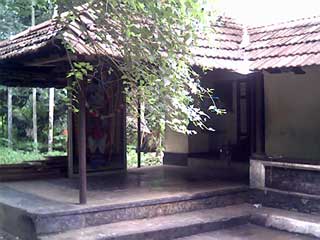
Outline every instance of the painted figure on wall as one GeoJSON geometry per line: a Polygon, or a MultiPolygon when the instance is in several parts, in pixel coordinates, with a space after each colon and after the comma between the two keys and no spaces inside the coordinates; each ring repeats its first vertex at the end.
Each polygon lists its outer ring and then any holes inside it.
{"type": "Polygon", "coordinates": [[[93,169],[107,166],[108,154],[108,147],[110,144],[110,138],[108,128],[109,128],[108,113],[108,101],[107,96],[104,89],[97,83],[92,83],[88,85],[87,93],[87,97],[89,108],[87,116],[88,140],[88,162],[93,169]]]}
{"type": "MultiPolygon", "coordinates": [[[[109,68],[105,67],[96,72],[94,76],[91,78],[86,87],[86,117],[87,161],[87,166],[88,172],[99,172],[109,170],[124,169],[126,166],[125,132],[125,108],[124,99],[122,95],[122,82],[118,75],[109,71],[109,68]]],[[[78,149],[79,145],[77,140],[77,136],[79,125],[79,115],[74,113],[74,126],[73,141],[78,144],[74,148],[74,160],[73,164],[75,173],[77,173],[78,165],[78,149]]]]}

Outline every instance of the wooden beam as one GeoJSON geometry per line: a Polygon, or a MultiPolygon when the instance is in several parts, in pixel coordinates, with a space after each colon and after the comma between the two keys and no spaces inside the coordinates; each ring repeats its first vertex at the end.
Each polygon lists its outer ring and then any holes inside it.
{"type": "Polygon", "coordinates": [[[79,153],[79,186],[79,200],[80,204],[86,204],[87,202],[87,174],[86,153],[86,147],[87,149],[86,142],[86,84],[81,81],[81,88],[79,92],[79,145],[78,149],[79,153]]]}
{"type": "Polygon", "coordinates": [[[24,66],[42,66],[56,66],[56,63],[59,62],[67,62],[68,60],[69,59],[65,56],[63,57],[55,57],[42,59],[38,59],[35,61],[30,62],[28,63],[24,63],[24,66]]]}
{"type": "Polygon", "coordinates": [[[292,70],[295,74],[301,74],[299,75],[306,74],[306,72],[300,67],[293,67],[292,70]]]}
{"type": "Polygon", "coordinates": [[[65,78],[66,74],[62,72],[60,73],[54,72],[52,68],[25,67],[21,67],[17,66],[16,68],[0,66],[0,84],[2,85],[16,87],[63,87],[67,85],[67,81],[65,78]]]}
{"type": "Polygon", "coordinates": [[[271,74],[278,74],[282,72],[283,71],[279,68],[270,68],[265,70],[267,71],[267,72],[271,74]]]}

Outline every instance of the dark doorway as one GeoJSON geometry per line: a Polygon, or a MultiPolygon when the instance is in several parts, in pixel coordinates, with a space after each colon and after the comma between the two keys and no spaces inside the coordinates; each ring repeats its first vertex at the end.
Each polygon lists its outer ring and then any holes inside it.
{"type": "Polygon", "coordinates": [[[233,160],[244,162],[248,162],[251,154],[252,134],[251,135],[252,127],[252,120],[251,116],[252,104],[252,83],[251,79],[245,79],[237,82],[237,95],[236,99],[237,107],[237,143],[234,152],[235,159],[233,160]]]}

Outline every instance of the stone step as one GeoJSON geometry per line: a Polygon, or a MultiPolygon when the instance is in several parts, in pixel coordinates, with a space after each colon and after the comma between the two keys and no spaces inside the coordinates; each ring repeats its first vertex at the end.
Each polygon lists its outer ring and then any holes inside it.
{"type": "Polygon", "coordinates": [[[136,219],[151,218],[198,210],[223,207],[232,205],[241,204],[247,202],[247,187],[236,187],[234,188],[229,188],[190,195],[176,197],[172,197],[141,201],[135,202],[130,202],[127,204],[119,204],[95,207],[90,207],[86,209],[74,210],[67,210],[65,209],[61,212],[56,212],[44,214],[34,214],[32,218],[35,224],[36,234],[42,234],[62,232],[73,229],[78,229],[86,227],[95,226],[136,219]]]}
{"type": "Polygon", "coordinates": [[[263,208],[258,208],[254,210],[250,221],[253,223],[263,226],[280,230],[283,230],[288,232],[307,235],[315,237],[320,238],[320,217],[318,216],[289,211],[271,208],[261,207],[263,208]]]}
{"type": "Polygon", "coordinates": [[[136,201],[95,206],[89,204],[86,206],[71,204],[64,204],[60,202],[53,201],[36,196],[20,192],[7,187],[0,187],[0,217],[0,226],[8,232],[13,233],[26,240],[34,240],[35,236],[49,234],[64,232],[70,230],[102,225],[124,221],[172,215],[187,212],[199,210],[216,208],[245,203],[248,199],[248,187],[243,185],[227,187],[219,189],[209,190],[206,192],[190,193],[175,195],[168,197],[149,199],[136,201]],[[16,225],[20,226],[17,229],[16,225]]]}
{"type": "Polygon", "coordinates": [[[298,234],[289,233],[284,231],[277,230],[259,226],[251,224],[246,224],[224,229],[217,231],[208,232],[194,235],[177,239],[175,240],[258,240],[256,239],[263,240],[276,240],[274,239],[283,240],[316,240],[316,238],[302,235],[298,234]]]}
{"type": "Polygon", "coordinates": [[[71,230],[63,233],[51,235],[41,236],[37,239],[44,240],[109,240],[113,239],[122,240],[168,240],[191,235],[230,227],[244,224],[248,222],[251,214],[251,206],[247,204],[242,204],[240,205],[230,206],[226,207],[194,211],[191,212],[159,217],[148,219],[143,219],[114,223],[75,230],[71,230]]]}
{"type": "Polygon", "coordinates": [[[235,239],[240,240],[253,240],[257,239],[264,240],[274,239],[289,240],[309,240],[320,239],[320,217],[312,215],[277,209],[262,207],[255,208],[251,206],[249,224],[233,227],[225,230],[208,232],[200,234],[198,234],[178,239],[181,240],[201,240],[205,239],[210,240],[231,240],[235,239]]]}
{"type": "Polygon", "coordinates": [[[250,203],[259,203],[267,207],[299,212],[309,214],[316,215],[320,217],[320,195],[314,195],[294,192],[290,192],[276,189],[265,188],[263,189],[252,189],[250,192],[250,203]]]}

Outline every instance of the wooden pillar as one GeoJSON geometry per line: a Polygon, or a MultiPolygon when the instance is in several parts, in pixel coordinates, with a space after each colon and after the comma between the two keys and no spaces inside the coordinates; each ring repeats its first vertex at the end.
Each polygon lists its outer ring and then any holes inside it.
{"type": "Polygon", "coordinates": [[[86,153],[86,147],[87,149],[86,142],[86,85],[82,82],[80,88],[81,86],[79,97],[79,148],[78,146],[79,153],[79,186],[79,200],[80,204],[86,204],[87,202],[87,174],[86,153]]]}
{"type": "MultiPolygon", "coordinates": [[[[74,177],[75,172],[74,165],[74,143],[75,145],[74,138],[74,124],[73,119],[74,121],[74,116],[73,109],[70,107],[68,107],[67,118],[67,129],[68,145],[67,149],[68,159],[68,177],[70,178],[74,177]]],[[[68,84],[67,95],[70,102],[71,103],[73,104],[73,94],[71,89],[73,89],[72,86],[72,80],[70,77],[68,80],[68,84]]]]}
{"type": "Polygon", "coordinates": [[[264,78],[263,73],[259,73],[255,79],[256,81],[256,153],[260,155],[264,155],[265,153],[265,105],[264,84],[264,78]]]}
{"type": "Polygon", "coordinates": [[[250,77],[249,83],[250,85],[250,102],[251,100],[250,107],[250,115],[251,121],[250,119],[251,124],[250,129],[251,127],[250,133],[251,143],[251,147],[250,145],[251,150],[250,153],[252,154],[256,152],[257,148],[257,139],[256,141],[257,135],[257,130],[256,132],[257,126],[257,122],[256,118],[257,112],[257,98],[256,85],[257,85],[255,77],[250,77]]]}

